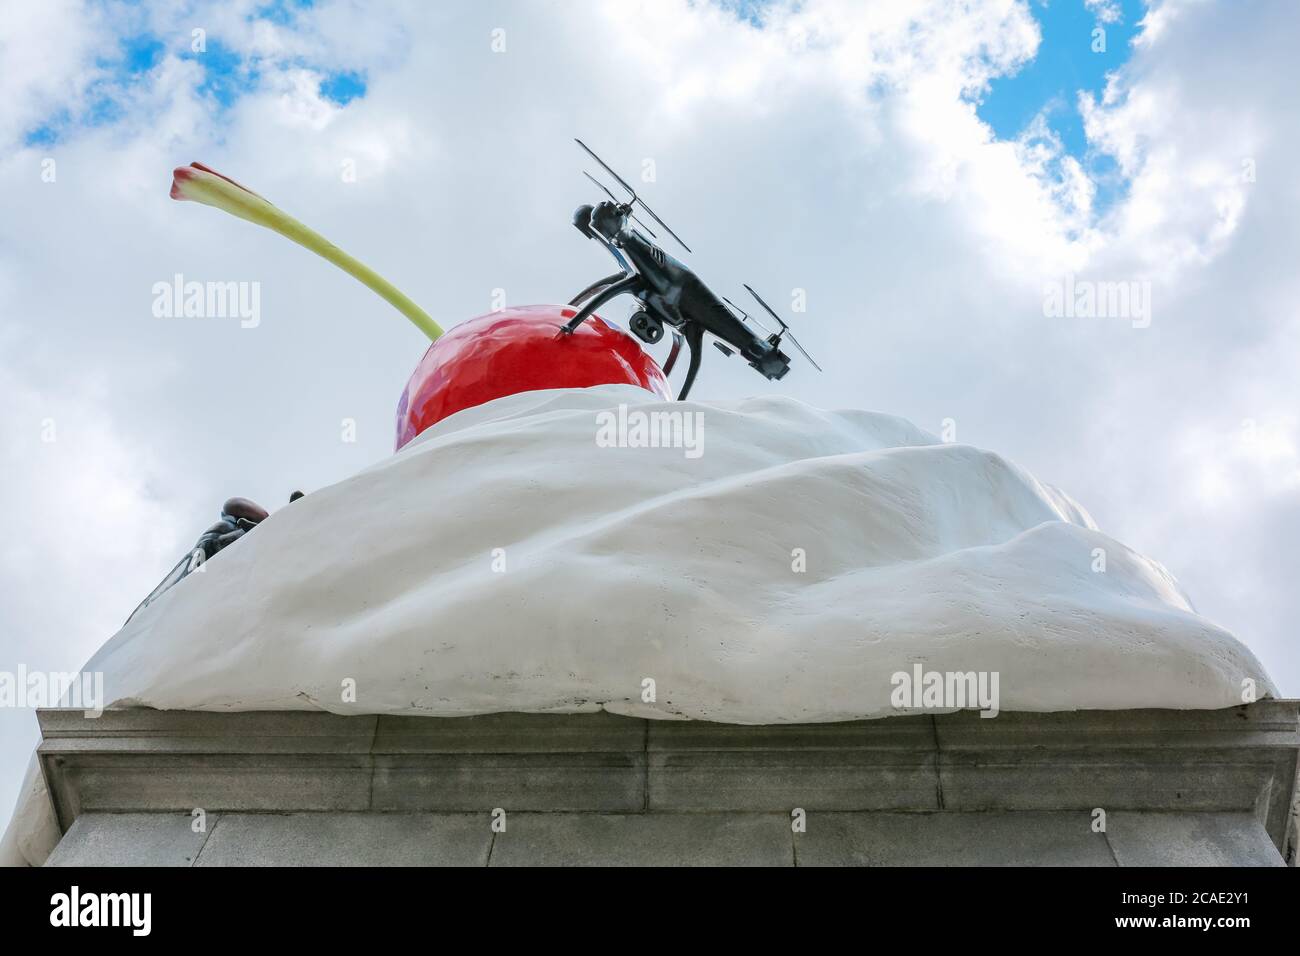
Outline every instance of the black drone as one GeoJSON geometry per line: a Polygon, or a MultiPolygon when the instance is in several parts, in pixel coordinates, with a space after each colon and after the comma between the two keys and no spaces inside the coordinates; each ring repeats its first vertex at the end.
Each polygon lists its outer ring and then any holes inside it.
{"type": "Polygon", "coordinates": [[[689,366],[677,400],[685,400],[698,374],[705,331],[720,339],[713,344],[728,357],[738,351],[750,365],[770,380],[780,380],[789,369],[789,357],[779,348],[786,337],[816,369],[821,370],[793,336],[787,325],[749,285],[743,286],[780,326],[780,331],[773,333],[724,297],[716,296],[690,268],[664,251],[629,223],[634,222],[653,238],[655,234],[632,213],[637,205],[687,251],[691,251],[675,232],[638,197],[631,186],[580,140],[574,139],[630,196],[623,202],[589,173],[583,173],[609,196],[609,200],[582,205],[574,213],[573,224],[585,235],[602,243],[622,270],[590,285],[570,301],[570,306],[582,306],[565,327],[566,334],[574,331],[600,307],[621,294],[631,294],[641,305],[628,321],[633,334],[650,345],[662,340],[666,325],[672,328],[673,345],[662,370],[669,375],[679,356],[683,339],[690,348],[689,366]],[[752,321],[768,335],[761,337],[747,325],[752,321]]]}

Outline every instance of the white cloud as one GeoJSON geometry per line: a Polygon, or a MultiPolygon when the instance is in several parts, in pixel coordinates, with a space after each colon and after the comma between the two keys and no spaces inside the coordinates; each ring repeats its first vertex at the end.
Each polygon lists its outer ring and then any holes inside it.
{"type": "Polygon", "coordinates": [[[107,32],[94,9],[72,0],[48,0],[48,2],[7,4],[4,11],[4,21],[0,29],[0,94],[0,142],[11,142],[28,128],[64,110],[76,110],[81,106],[87,87],[104,72],[96,63],[96,55],[102,51],[107,32]]]}
{"type": "MultiPolygon", "coordinates": [[[[183,547],[185,514],[175,503],[185,492],[173,484],[184,475],[161,465],[147,441],[113,420],[110,379],[103,371],[60,362],[58,387],[35,387],[13,368],[21,363],[39,366],[44,360],[39,349],[8,334],[1,336],[6,360],[0,367],[0,490],[5,504],[4,538],[0,542],[0,618],[0,670],[14,671],[20,663],[31,671],[68,672],[77,670],[160,577],[183,547]]],[[[0,709],[0,767],[4,767],[0,806],[8,808],[21,778],[21,756],[36,739],[36,723],[31,711],[0,709]]]]}
{"type": "Polygon", "coordinates": [[[1120,21],[1123,17],[1122,8],[1118,0],[1084,0],[1085,7],[1092,12],[1099,23],[1112,23],[1120,21]]]}

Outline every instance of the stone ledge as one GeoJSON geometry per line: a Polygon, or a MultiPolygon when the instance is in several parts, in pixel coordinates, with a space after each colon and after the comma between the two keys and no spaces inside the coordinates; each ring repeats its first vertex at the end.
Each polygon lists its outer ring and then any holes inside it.
{"type": "MultiPolygon", "coordinates": [[[[1126,849],[1111,846],[1111,862],[1180,858],[1199,845],[1205,860],[1258,862],[1261,838],[1279,861],[1295,862],[1300,701],[1269,701],[1218,711],[1100,711],[1048,714],[1007,713],[988,720],[970,712],[815,725],[745,726],[625,718],[602,713],[575,715],[498,714],[460,718],[347,716],[310,712],[220,713],[123,710],[88,719],[78,711],[41,710],[39,757],[65,841],[52,859],[123,858],[133,827],[158,827],[164,858],[191,847],[160,822],[202,807],[226,834],[201,852],[215,862],[253,853],[260,840],[286,860],[300,858],[330,827],[393,835],[382,859],[407,859],[398,824],[413,826],[435,844],[445,827],[502,806],[513,819],[536,820],[497,862],[556,860],[636,862],[699,853],[702,859],[780,862],[777,844],[811,854],[799,863],[890,861],[908,828],[924,827],[938,846],[951,845],[980,817],[1016,852],[972,842],[974,857],[1097,862],[1097,846],[1086,828],[1034,843],[1046,821],[1103,808],[1116,828],[1149,819],[1138,831],[1163,834],[1143,849],[1133,828],[1123,830],[1126,849]],[[296,840],[281,815],[306,812],[338,816],[296,840]],[[790,844],[789,813],[797,806],[826,824],[790,844]]],[[[443,862],[477,862],[480,834],[471,826],[437,857],[443,862]]]]}
{"type": "Polygon", "coordinates": [[[1112,866],[1218,865],[1283,866],[1282,859],[1253,814],[1117,811],[1109,816],[1106,833],[1093,831],[1091,814],[1081,811],[1002,811],[985,813],[814,812],[805,816],[806,831],[793,833],[788,813],[508,813],[504,832],[493,831],[491,814],[337,812],[208,814],[203,832],[195,832],[192,816],[182,813],[86,813],[79,817],[46,863],[50,866],[130,865],[135,866],[676,866],[680,865],[813,866],[1112,866]]]}

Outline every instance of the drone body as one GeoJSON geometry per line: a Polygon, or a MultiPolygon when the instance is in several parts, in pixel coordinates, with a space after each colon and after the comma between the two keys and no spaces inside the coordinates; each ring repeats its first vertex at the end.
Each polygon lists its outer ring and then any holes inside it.
{"type": "Polygon", "coordinates": [[[625,273],[596,292],[567,327],[574,331],[596,308],[620,294],[633,294],[643,309],[630,320],[634,334],[651,344],[662,338],[664,324],[680,331],[691,351],[690,365],[679,398],[685,399],[699,369],[704,332],[709,332],[732,347],[725,352],[737,351],[767,379],[780,379],[788,371],[789,359],[779,350],[779,341],[765,340],[754,333],[687,266],[668,254],[629,224],[630,208],[606,200],[595,206],[581,206],[575,214],[574,223],[585,234],[602,242],[620,264],[627,266],[625,273]]]}
{"type": "Polygon", "coordinates": [[[726,356],[738,352],[750,365],[770,380],[780,380],[789,369],[789,358],[779,349],[786,335],[806,358],[811,359],[789,332],[786,324],[749,286],[745,287],[781,326],[780,331],[761,338],[745,324],[751,317],[714,293],[690,268],[670,255],[630,224],[638,221],[632,210],[638,205],[689,252],[684,242],[638,197],[633,189],[579,139],[575,141],[631,195],[622,203],[604,186],[600,186],[611,199],[596,204],[579,206],[572,220],[581,233],[602,243],[623,271],[585,288],[570,304],[583,306],[565,328],[572,333],[603,304],[624,293],[636,297],[642,308],[629,320],[633,332],[650,345],[662,338],[665,324],[674,329],[674,346],[664,370],[670,372],[683,338],[690,350],[690,363],[678,399],[686,398],[699,370],[704,333],[717,337],[715,344],[726,356]]]}

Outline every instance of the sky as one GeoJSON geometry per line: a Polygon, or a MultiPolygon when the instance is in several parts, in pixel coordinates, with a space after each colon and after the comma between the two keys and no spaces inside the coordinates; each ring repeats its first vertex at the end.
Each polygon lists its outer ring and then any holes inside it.
{"type": "MultiPolygon", "coordinates": [[[[380,271],[447,327],[504,303],[563,302],[610,268],[603,252],[571,227],[572,209],[595,198],[573,136],[600,151],[696,251],[687,260],[716,289],[755,284],[771,302],[808,304],[792,324],[825,373],[797,364],[781,383],[768,383],[737,361],[707,360],[694,399],[781,393],[821,407],[883,410],[1006,456],[1081,501],[1105,532],[1166,565],[1203,613],[1252,647],[1285,695],[1300,696],[1294,622],[1300,618],[1300,279],[1294,265],[1300,207],[1294,98],[1300,67],[1290,48],[1300,11],[1290,0],[909,0],[486,2],[479,3],[0,1],[0,495],[7,506],[0,552],[0,669],[76,670],[115,630],[234,493],[279,508],[292,490],[322,488],[391,453],[396,402],[426,343],[419,332],[362,286],[282,238],[168,194],[172,167],[198,160],[245,183],[380,271]],[[184,279],[259,283],[259,322],[155,316],[155,284],[184,279]],[[1097,317],[1049,308],[1049,290],[1121,283],[1150,308],[1097,317]]],[[[37,732],[30,710],[0,709],[0,805],[9,805],[37,732]]]]}

